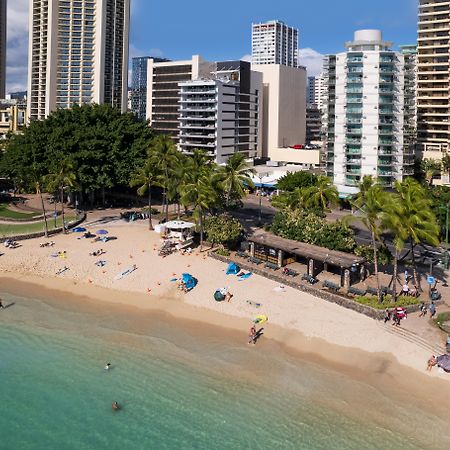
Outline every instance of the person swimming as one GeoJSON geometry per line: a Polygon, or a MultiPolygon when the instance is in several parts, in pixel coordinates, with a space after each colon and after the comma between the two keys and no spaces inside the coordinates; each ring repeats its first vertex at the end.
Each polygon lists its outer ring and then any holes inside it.
{"type": "Polygon", "coordinates": [[[104,366],[104,370],[109,370],[111,367],[111,363],[107,363],[105,367],[104,366]]]}
{"type": "Polygon", "coordinates": [[[113,411],[117,411],[121,408],[120,407],[117,401],[114,401],[112,404],[112,409],[113,411]]]}

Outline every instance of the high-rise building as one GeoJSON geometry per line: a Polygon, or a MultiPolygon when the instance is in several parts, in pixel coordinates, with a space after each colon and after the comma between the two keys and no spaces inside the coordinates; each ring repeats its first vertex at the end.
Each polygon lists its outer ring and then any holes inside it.
{"type": "Polygon", "coordinates": [[[249,61],[225,61],[217,63],[214,71],[209,79],[205,78],[181,82],[179,86],[181,91],[180,108],[180,132],[179,149],[185,153],[190,153],[194,148],[205,149],[215,160],[219,164],[225,163],[229,157],[235,153],[242,153],[248,158],[257,157],[260,146],[261,119],[260,108],[260,97],[262,93],[262,73],[252,71],[249,61]]]}
{"type": "Polygon", "coordinates": [[[127,107],[129,28],[130,0],[30,0],[28,106],[28,119],[43,119],[58,108],[69,108],[75,104],[95,103],[113,105],[125,112],[127,107]]]}
{"type": "Polygon", "coordinates": [[[194,55],[191,60],[157,62],[152,58],[148,60],[147,73],[147,94],[146,117],[152,127],[155,131],[169,135],[177,143],[179,139],[179,119],[180,97],[180,88],[178,84],[183,81],[188,81],[210,76],[213,69],[213,65],[205,61],[198,55],[194,55]]]}
{"type": "Polygon", "coordinates": [[[450,26],[450,2],[439,0],[419,0],[418,38],[417,57],[418,61],[417,100],[418,124],[418,138],[419,148],[424,158],[440,159],[449,152],[450,128],[449,78],[450,26]]]}
{"type": "Polygon", "coordinates": [[[298,67],[298,48],[299,34],[298,29],[285,25],[283,22],[275,20],[252,25],[252,62],[257,65],[268,64],[276,64],[294,67],[298,67]]]}
{"type": "Polygon", "coordinates": [[[7,0],[0,0],[0,99],[4,99],[6,91],[6,59],[7,37],[7,0]]]}
{"type": "Polygon", "coordinates": [[[327,57],[326,66],[326,76],[328,88],[324,119],[327,136],[327,172],[342,195],[357,193],[357,186],[364,175],[370,175],[378,179],[383,186],[390,187],[397,180],[402,180],[404,176],[413,174],[414,153],[404,135],[405,115],[404,111],[405,97],[405,71],[404,54],[391,50],[391,43],[383,41],[381,32],[377,30],[362,30],[355,32],[354,41],[345,43],[348,51],[327,57]]]}
{"type": "Polygon", "coordinates": [[[326,84],[325,85],[324,76],[322,72],[319,76],[312,76],[308,77],[307,98],[307,104],[314,105],[320,110],[323,108],[323,104],[324,100],[326,84]]]}
{"type": "Polygon", "coordinates": [[[320,109],[313,103],[307,105],[306,112],[306,137],[305,139],[307,144],[315,143],[316,142],[320,142],[322,129],[321,114],[320,109]]]}
{"type": "Polygon", "coordinates": [[[132,67],[130,97],[130,109],[139,119],[145,119],[146,115],[147,93],[147,72],[148,62],[151,58],[155,62],[167,62],[167,59],[147,56],[143,56],[141,57],[136,57],[132,58],[132,67]]]}

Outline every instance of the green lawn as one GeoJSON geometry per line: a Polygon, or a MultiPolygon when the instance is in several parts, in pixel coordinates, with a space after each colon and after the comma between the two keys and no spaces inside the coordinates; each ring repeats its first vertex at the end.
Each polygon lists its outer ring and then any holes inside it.
{"type": "MultiPolygon", "coordinates": [[[[13,236],[18,235],[29,234],[44,231],[44,221],[34,223],[26,224],[0,224],[0,237],[13,236]]],[[[49,231],[54,229],[54,219],[48,219],[48,227],[49,231]]],[[[75,219],[75,216],[66,216],[66,223],[75,219]]],[[[58,217],[57,222],[57,228],[62,226],[62,219],[58,217]]]]}
{"type": "Polygon", "coordinates": [[[4,218],[17,219],[30,219],[38,215],[40,214],[38,213],[27,213],[19,212],[9,209],[9,205],[6,203],[0,203],[0,220],[3,216],[4,218]]]}

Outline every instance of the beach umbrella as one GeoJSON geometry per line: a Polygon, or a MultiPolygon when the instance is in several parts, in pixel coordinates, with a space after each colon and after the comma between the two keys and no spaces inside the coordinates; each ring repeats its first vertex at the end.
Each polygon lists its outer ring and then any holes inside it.
{"type": "Polygon", "coordinates": [[[77,227],[73,228],[72,232],[79,233],[88,231],[85,229],[87,228],[80,227],[77,227]]]}
{"type": "Polygon", "coordinates": [[[101,230],[97,230],[96,233],[96,234],[100,235],[104,235],[108,234],[108,231],[103,229],[99,229],[101,230]]]}
{"type": "Polygon", "coordinates": [[[221,292],[219,289],[215,291],[214,295],[214,299],[218,302],[224,301],[225,297],[221,292]]]}
{"type": "Polygon", "coordinates": [[[442,355],[437,357],[437,362],[439,367],[440,367],[447,372],[450,372],[450,355],[446,354],[447,355],[442,355]]]}
{"type": "Polygon", "coordinates": [[[262,324],[268,321],[268,317],[265,315],[259,315],[252,321],[256,324],[262,324]]]}

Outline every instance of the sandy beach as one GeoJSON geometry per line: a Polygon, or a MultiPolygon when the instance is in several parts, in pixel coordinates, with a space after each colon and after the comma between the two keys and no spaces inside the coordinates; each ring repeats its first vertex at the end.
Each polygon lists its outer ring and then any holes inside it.
{"type": "Polygon", "coordinates": [[[270,337],[287,348],[339,365],[357,375],[358,370],[375,374],[387,373],[394,377],[399,369],[409,368],[429,377],[450,381],[450,376],[435,367],[431,373],[424,371],[431,352],[391,332],[391,324],[386,325],[352,311],[288,287],[281,288],[273,281],[254,275],[243,281],[225,273],[226,265],[208,257],[206,251],[202,253],[197,249],[190,255],[175,254],[164,258],[157,255],[161,239],[157,233],[149,231],[147,222],[128,223],[121,221],[87,222],[84,226],[93,232],[103,227],[118,239],[105,243],[79,238],[80,234],[73,233],[51,237],[55,246],[42,248],[38,245],[45,239],[24,240],[19,248],[1,250],[5,253],[0,258],[0,291],[36,295],[36,285],[55,293],[62,292],[141,309],[162,311],[173,316],[239,331],[245,338],[252,319],[260,313],[270,317],[260,346],[270,337]],[[183,272],[189,272],[199,280],[197,287],[187,294],[180,292],[172,279],[180,277],[183,272]],[[234,296],[230,302],[214,302],[213,295],[215,290],[226,286],[234,296]],[[116,279],[117,275],[135,263],[138,269],[121,279],[116,279]],[[88,255],[102,248],[106,253],[98,257],[88,255]],[[61,251],[66,251],[64,258],[50,256],[61,251]],[[103,268],[95,265],[99,259],[107,262],[103,268]],[[55,274],[64,267],[70,268],[60,276],[55,274]],[[261,304],[259,309],[248,301],[261,304]]]}

